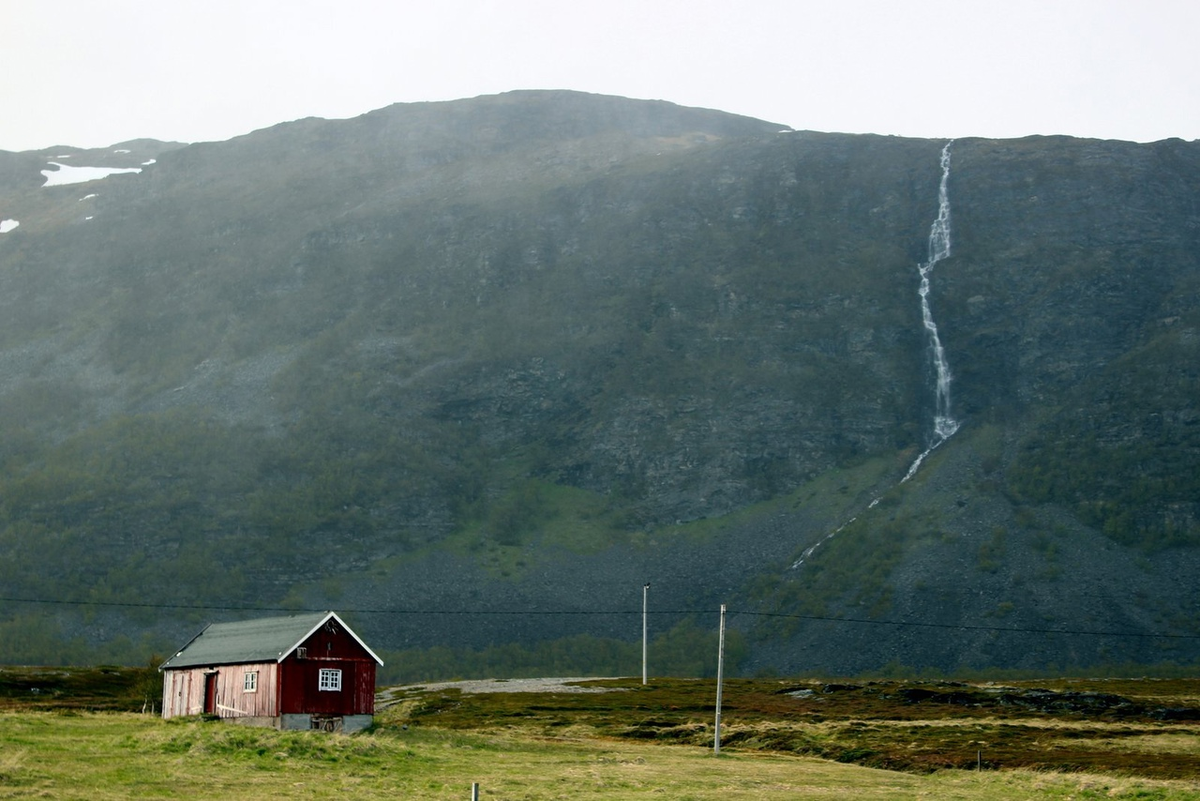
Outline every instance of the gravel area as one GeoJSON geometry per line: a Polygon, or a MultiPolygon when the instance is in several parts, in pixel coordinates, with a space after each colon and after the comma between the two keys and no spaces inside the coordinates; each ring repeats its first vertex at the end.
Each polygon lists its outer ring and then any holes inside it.
{"type": "Polygon", "coordinates": [[[624,691],[624,688],[589,686],[581,686],[579,682],[602,681],[607,677],[561,677],[556,678],[498,679],[468,680],[397,686],[383,689],[377,693],[377,708],[382,708],[395,703],[403,696],[411,692],[457,689],[464,693],[494,693],[505,692],[516,693],[520,692],[533,693],[598,693],[618,691],[624,691]]]}

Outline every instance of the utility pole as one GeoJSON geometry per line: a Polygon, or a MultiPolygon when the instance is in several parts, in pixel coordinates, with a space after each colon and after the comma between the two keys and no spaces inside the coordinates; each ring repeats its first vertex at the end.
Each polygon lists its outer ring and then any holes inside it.
{"type": "Polygon", "coordinates": [[[648,684],[647,662],[648,646],[647,631],[648,633],[647,618],[647,613],[648,591],[651,585],[648,581],[643,588],[643,621],[642,642],[642,685],[648,684]]]}
{"type": "Polygon", "coordinates": [[[723,665],[725,634],[726,605],[722,604],[720,608],[720,625],[717,676],[716,706],[714,732],[714,755],[720,755],[720,736],[722,697],[723,665]]]}

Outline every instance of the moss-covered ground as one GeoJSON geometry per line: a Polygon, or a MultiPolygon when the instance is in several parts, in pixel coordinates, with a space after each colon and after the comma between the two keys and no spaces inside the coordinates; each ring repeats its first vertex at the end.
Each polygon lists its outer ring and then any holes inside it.
{"type": "Polygon", "coordinates": [[[135,704],[144,671],[111,669],[37,671],[5,668],[0,676],[0,798],[468,798],[474,781],[483,799],[631,799],[652,796],[723,801],[761,798],[1200,799],[1200,680],[1067,680],[993,683],[734,680],[724,683],[721,754],[713,755],[715,683],[711,680],[620,679],[585,681],[595,692],[469,692],[446,684],[390,689],[372,730],[352,735],[276,731],[194,718],[163,721],[157,715],[107,710],[135,704]],[[38,694],[27,685],[40,678],[38,694]]]}
{"type": "MultiPolygon", "coordinates": [[[[739,679],[724,682],[721,738],[724,751],[796,754],[884,769],[923,773],[949,769],[1087,771],[1113,775],[1200,781],[1200,680],[1067,680],[989,684],[891,681],[852,683],[739,679]]],[[[714,738],[715,681],[658,679],[643,687],[638,679],[597,682],[611,693],[465,693],[455,689],[410,690],[396,707],[382,712],[381,725],[421,725],[444,729],[520,733],[540,738],[591,737],[712,747],[714,738]]]]}

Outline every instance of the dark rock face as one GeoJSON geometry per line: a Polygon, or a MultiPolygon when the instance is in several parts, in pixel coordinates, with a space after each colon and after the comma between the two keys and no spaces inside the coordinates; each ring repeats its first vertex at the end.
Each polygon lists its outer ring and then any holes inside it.
{"type": "MultiPolygon", "coordinates": [[[[303,119],[226,142],[183,146],[146,141],[74,155],[75,163],[144,169],[82,186],[40,187],[46,153],[0,153],[0,217],[22,223],[0,237],[0,482],[0,581],[16,597],[116,603],[419,609],[455,614],[415,628],[380,614],[358,622],[384,648],[533,641],[579,633],[636,637],[621,615],[575,614],[625,608],[648,579],[664,609],[707,610],[727,601],[750,644],[746,669],[862,671],[884,666],[1037,666],[1194,659],[1200,451],[1197,366],[1200,146],[1173,140],[1149,145],[1050,138],[953,142],[949,183],[953,252],[934,271],[930,299],[953,375],[953,410],[964,427],[902,485],[899,478],[928,443],[934,393],[916,289],[938,200],[940,142],[799,132],[719,112],[571,93],[532,92],[448,103],[395,106],[342,122],[303,119]],[[557,619],[522,614],[534,608],[574,613],[557,619]],[[490,608],[512,612],[501,618],[459,613],[490,608]]],[[[92,622],[0,601],[0,626],[50,634],[5,659],[60,659],[70,634],[158,632],[170,642],[186,627],[173,612],[101,610],[92,622]]]]}

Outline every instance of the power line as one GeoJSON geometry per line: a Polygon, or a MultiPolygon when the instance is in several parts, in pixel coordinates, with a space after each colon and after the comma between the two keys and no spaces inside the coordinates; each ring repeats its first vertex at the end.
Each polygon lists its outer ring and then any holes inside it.
{"type": "Polygon", "coordinates": [[[730,612],[736,614],[764,617],[789,618],[818,621],[908,627],[1036,634],[1058,634],[1092,636],[1200,640],[1200,635],[1182,634],[1166,634],[1091,630],[1010,627],[964,624],[934,623],[919,621],[903,621],[774,613],[754,612],[730,612]]]}
{"type": "Polygon", "coordinates": [[[105,601],[22,598],[0,597],[0,602],[78,606],[122,607],[132,608],[170,609],[216,610],[227,611],[284,611],[288,612],[325,611],[278,607],[249,607],[222,605],[205,605],[145,603],[105,601]]]}
{"type": "MultiPolygon", "coordinates": [[[[293,614],[326,611],[327,607],[319,608],[216,605],[212,604],[179,604],[132,602],[24,598],[0,597],[0,602],[57,605],[131,608],[255,612],[279,612],[293,614]]],[[[528,609],[513,610],[493,609],[426,609],[422,608],[404,609],[358,609],[340,608],[339,611],[348,614],[433,615],[478,616],[558,616],[642,615],[642,610],[550,610],[528,609]]],[[[680,615],[705,614],[712,610],[651,610],[648,614],[665,615],[680,615]]]]}
{"type": "MultiPolygon", "coordinates": [[[[727,612],[732,616],[794,619],[833,623],[1003,633],[1159,639],[1200,640],[1200,635],[1075,629],[992,626],[966,623],[959,624],[879,619],[774,613],[732,609],[727,612]]],[[[501,616],[627,616],[644,614],[642,609],[614,610],[565,610],[427,609],[343,609],[338,610],[345,614],[367,614],[376,615],[492,617],[501,616]]],[[[64,600],[0,597],[0,602],[60,605],[210,611],[305,613],[326,610],[289,607],[256,607],[220,605],[145,603],[131,602],[64,600]]],[[[707,615],[715,613],[713,609],[687,609],[683,610],[649,610],[647,614],[660,616],[707,615]]]]}

